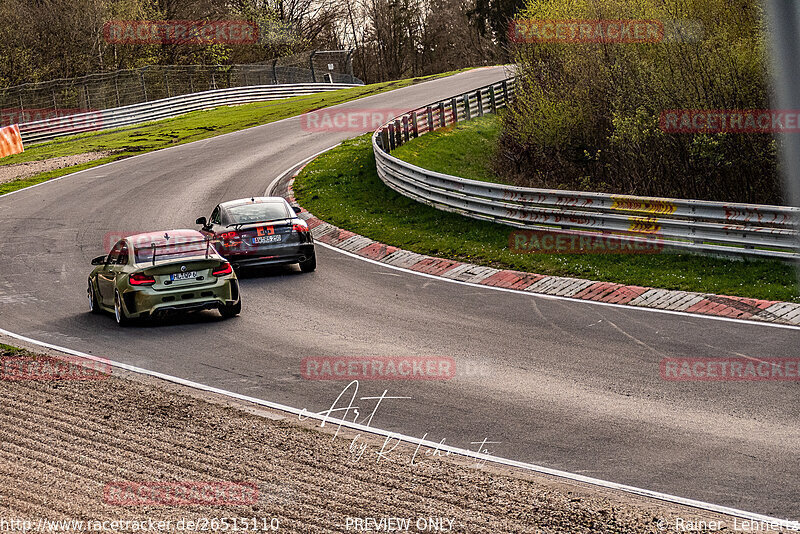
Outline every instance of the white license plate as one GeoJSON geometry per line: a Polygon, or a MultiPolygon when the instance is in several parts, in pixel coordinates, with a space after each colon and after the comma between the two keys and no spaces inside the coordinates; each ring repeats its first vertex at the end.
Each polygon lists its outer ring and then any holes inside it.
{"type": "Polygon", "coordinates": [[[183,272],[171,274],[170,277],[171,281],[194,279],[198,276],[196,271],[186,271],[188,272],[183,272]]]}
{"type": "Polygon", "coordinates": [[[278,234],[273,234],[275,235],[271,235],[256,237],[253,238],[253,244],[261,244],[279,242],[281,241],[282,235],[278,234]]]}

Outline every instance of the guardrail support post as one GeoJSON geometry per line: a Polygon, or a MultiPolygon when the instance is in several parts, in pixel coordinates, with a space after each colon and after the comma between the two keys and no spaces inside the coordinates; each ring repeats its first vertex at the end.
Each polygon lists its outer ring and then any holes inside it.
{"type": "Polygon", "coordinates": [[[400,119],[396,119],[395,122],[395,126],[396,144],[399,148],[403,143],[402,124],[400,119]]]}
{"type": "Polygon", "coordinates": [[[427,130],[425,131],[429,132],[433,131],[433,111],[431,106],[426,107],[427,117],[427,130]]]}
{"type": "Polygon", "coordinates": [[[381,131],[381,142],[382,148],[385,152],[389,152],[390,148],[389,138],[389,134],[387,128],[383,128],[381,131]]]}

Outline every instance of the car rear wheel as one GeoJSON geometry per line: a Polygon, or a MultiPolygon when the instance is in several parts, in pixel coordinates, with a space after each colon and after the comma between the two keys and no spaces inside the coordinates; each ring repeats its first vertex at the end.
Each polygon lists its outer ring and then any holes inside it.
{"type": "Polygon", "coordinates": [[[127,316],[125,311],[122,306],[121,297],[119,291],[115,291],[114,308],[114,312],[116,321],[119,326],[126,326],[131,323],[131,319],[127,316]]]}
{"type": "Polygon", "coordinates": [[[240,314],[241,310],[241,300],[231,305],[224,305],[220,306],[219,311],[223,318],[231,318],[235,316],[240,314]]]}
{"type": "Polygon", "coordinates": [[[89,308],[91,313],[96,314],[100,314],[102,310],[100,308],[98,303],[96,294],[94,290],[94,285],[90,280],[88,284],[87,294],[89,302],[89,308]]]}
{"type": "Polygon", "coordinates": [[[313,272],[316,268],[316,256],[314,252],[308,259],[299,263],[300,268],[302,272],[313,272]]]}

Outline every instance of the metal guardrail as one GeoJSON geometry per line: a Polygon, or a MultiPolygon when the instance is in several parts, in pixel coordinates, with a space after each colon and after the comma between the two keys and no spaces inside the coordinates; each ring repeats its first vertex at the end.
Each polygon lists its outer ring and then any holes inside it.
{"type": "Polygon", "coordinates": [[[528,188],[472,180],[426,170],[390,155],[391,150],[422,134],[501,109],[513,98],[514,78],[407,112],[379,128],[371,138],[379,176],[386,185],[403,195],[442,210],[525,229],[561,230],[586,235],[613,234],[626,242],[651,242],[669,248],[715,254],[800,259],[795,243],[800,209],[791,207],[664,198],[528,188]]]}
{"type": "Polygon", "coordinates": [[[225,106],[314,94],[320,92],[355,87],[351,84],[309,83],[303,84],[269,85],[220,89],[162,99],[110,109],[77,114],[20,124],[20,132],[25,146],[48,141],[61,137],[83,133],[118,128],[166,118],[175,117],[189,112],[225,106]]]}

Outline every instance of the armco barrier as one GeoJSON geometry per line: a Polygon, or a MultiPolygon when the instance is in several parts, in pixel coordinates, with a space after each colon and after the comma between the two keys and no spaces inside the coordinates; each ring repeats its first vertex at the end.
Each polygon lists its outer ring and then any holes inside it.
{"type": "Polygon", "coordinates": [[[513,94],[515,82],[513,78],[410,111],[397,117],[377,130],[372,138],[378,173],[384,183],[401,194],[439,209],[520,228],[571,230],[588,235],[613,234],[626,241],[655,241],[669,248],[707,253],[797,259],[797,222],[800,218],[800,209],[791,207],[604,194],[598,193],[525,188],[466,179],[427,170],[403,161],[391,155],[391,150],[422,134],[504,108],[513,94]]]}
{"type": "Polygon", "coordinates": [[[49,141],[60,137],[94,131],[112,129],[181,115],[188,112],[213,108],[220,106],[234,105],[313,94],[318,92],[336,90],[356,86],[350,84],[311,83],[307,84],[266,85],[214,90],[162,99],[116,108],[79,114],[27,123],[19,125],[23,142],[27,145],[49,141]]]}

